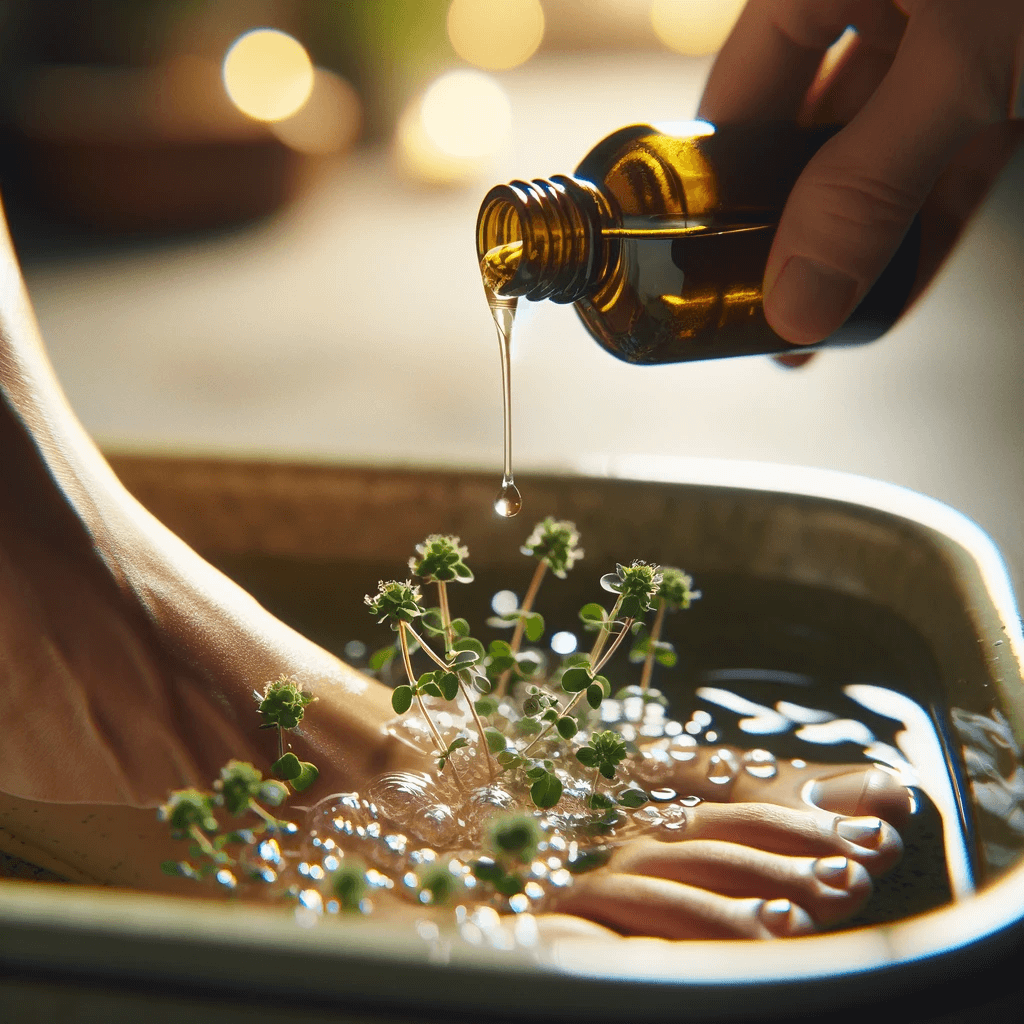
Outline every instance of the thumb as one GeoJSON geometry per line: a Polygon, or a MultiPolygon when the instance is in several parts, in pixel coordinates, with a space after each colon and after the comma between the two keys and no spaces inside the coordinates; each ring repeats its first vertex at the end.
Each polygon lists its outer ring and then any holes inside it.
{"type": "Polygon", "coordinates": [[[958,46],[954,40],[937,47],[934,26],[924,26],[910,23],[893,64],[873,95],[852,121],[819,151],[802,173],[786,204],[764,274],[764,311],[770,326],[786,340],[799,344],[818,343],[840,327],[886,266],[942,170],[963,143],[983,125],[1005,116],[1006,101],[985,95],[985,76],[964,65],[971,48],[958,46]]]}

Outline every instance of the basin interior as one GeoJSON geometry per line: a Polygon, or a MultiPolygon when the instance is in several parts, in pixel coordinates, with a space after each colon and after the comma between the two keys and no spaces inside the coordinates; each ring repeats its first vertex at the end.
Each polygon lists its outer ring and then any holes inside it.
{"type": "MultiPolygon", "coordinates": [[[[578,608],[603,596],[596,579],[619,562],[638,557],[691,571],[704,596],[691,610],[669,617],[665,632],[681,655],[675,669],[659,669],[657,679],[679,721],[710,717],[701,734],[744,747],[765,747],[781,758],[844,762],[906,749],[909,733],[922,786],[921,807],[905,835],[908,854],[855,923],[871,923],[906,916],[967,895],[1018,862],[1024,837],[1008,823],[1006,801],[1017,807],[1012,783],[1000,788],[998,813],[973,790],[967,776],[984,759],[1011,756],[1013,766],[996,765],[997,782],[1013,779],[1021,721],[1019,673],[973,557],[959,542],[909,518],[842,500],[736,488],[577,478],[541,478],[529,481],[528,508],[517,520],[501,521],[490,513],[494,480],[479,474],[121,457],[114,468],[145,505],[279,617],[327,648],[357,664],[392,638],[368,616],[362,599],[380,579],[405,578],[412,547],[430,532],[455,532],[469,546],[476,582],[456,589],[451,599],[484,641],[504,634],[483,625],[497,590],[524,591],[531,569],[518,549],[533,523],[547,514],[577,522],[587,554],[566,581],[550,579],[539,602],[551,633],[562,630],[580,635],[578,608]],[[771,711],[789,704],[831,719],[823,730],[797,720],[769,731],[742,701],[771,711]],[[980,733],[1000,732],[1001,748],[963,751],[980,733]],[[893,704],[909,700],[911,722],[893,704]]],[[[619,657],[612,682],[636,682],[625,658],[619,657]]]]}

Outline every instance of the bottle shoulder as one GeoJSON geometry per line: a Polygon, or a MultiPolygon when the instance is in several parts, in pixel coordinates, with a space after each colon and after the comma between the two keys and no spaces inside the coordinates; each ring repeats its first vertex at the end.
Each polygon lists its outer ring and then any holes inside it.
{"type": "Polygon", "coordinates": [[[670,125],[636,124],[618,130],[596,145],[578,167],[575,176],[595,184],[622,217],[681,218],[686,221],[760,222],[777,217],[800,171],[820,145],[836,130],[833,126],[808,129],[786,122],[756,122],[714,126],[706,122],[692,121],[670,125]]]}

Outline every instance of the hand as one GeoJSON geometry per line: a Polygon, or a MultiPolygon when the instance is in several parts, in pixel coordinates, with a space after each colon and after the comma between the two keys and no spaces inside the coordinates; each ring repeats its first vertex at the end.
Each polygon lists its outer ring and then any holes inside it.
{"type": "Polygon", "coordinates": [[[914,295],[918,295],[944,260],[959,233],[1024,134],[1024,121],[1012,119],[1024,62],[1024,5],[1018,0],[782,0],[750,0],[712,69],[699,114],[715,123],[775,119],[847,125],[809,162],[787,202],[764,275],[765,314],[774,331],[795,344],[819,342],[840,327],[889,261],[915,215],[922,211],[922,258],[914,295]],[[856,29],[824,60],[826,53],[849,25],[856,29]]]}

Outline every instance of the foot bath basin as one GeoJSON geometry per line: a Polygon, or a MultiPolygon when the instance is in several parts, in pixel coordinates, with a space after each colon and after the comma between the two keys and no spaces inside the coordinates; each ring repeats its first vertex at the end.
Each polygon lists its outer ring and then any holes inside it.
{"type": "Polygon", "coordinates": [[[372,920],[316,920],[284,910],[90,888],[27,879],[24,865],[0,884],[0,999],[27,1012],[73,1015],[86,1010],[113,1022],[160,1011],[240,1020],[259,1009],[286,1020],[441,1020],[456,1015],[493,1019],[623,1018],[794,1020],[859,1005],[881,1019],[926,1020],[929,1014],[1006,1013],[1021,997],[1010,964],[1024,937],[1023,641],[1017,607],[999,554],[979,528],[946,506],[895,487],[836,474],[752,465],[682,462],[655,481],[649,468],[623,464],[604,477],[537,477],[522,488],[529,509],[511,523],[491,516],[492,475],[122,456],[111,461],[129,490],[160,519],[279,617],[321,645],[359,665],[383,642],[361,600],[383,578],[405,578],[408,553],[429,532],[456,533],[470,549],[477,576],[469,619],[481,621],[498,589],[524,589],[530,572],[517,550],[535,520],[548,515],[577,522],[588,568],[545,595],[549,631],[572,636],[595,574],[632,557],[685,567],[705,596],[671,627],[679,662],[657,676],[674,715],[698,741],[768,749],[780,762],[875,760],[912,787],[918,809],[904,830],[905,855],[853,921],[820,934],[777,942],[572,938],[503,947],[478,929],[454,927],[450,935],[372,920]]]}

